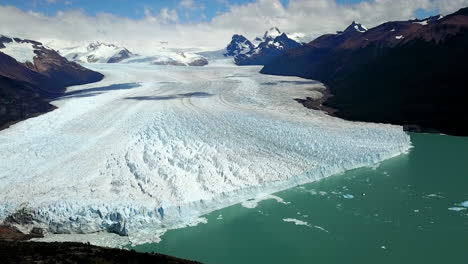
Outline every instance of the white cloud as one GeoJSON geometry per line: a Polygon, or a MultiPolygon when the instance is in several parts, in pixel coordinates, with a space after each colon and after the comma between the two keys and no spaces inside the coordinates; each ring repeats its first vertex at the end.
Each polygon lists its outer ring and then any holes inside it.
{"type": "Polygon", "coordinates": [[[144,18],[136,20],[103,13],[93,16],[88,16],[81,10],[76,10],[60,12],[53,17],[31,12],[26,12],[10,6],[0,6],[0,33],[15,36],[39,40],[52,39],[60,39],[62,43],[66,43],[98,41],[114,43],[125,46],[136,52],[143,53],[149,53],[163,41],[167,41],[172,47],[188,47],[221,48],[228,44],[233,33],[240,33],[250,38],[262,34],[268,27],[277,26],[284,32],[303,32],[313,37],[343,29],[355,19],[368,27],[372,27],[389,20],[406,20],[414,17],[414,13],[417,9],[422,8],[429,10],[439,9],[444,15],[453,12],[460,8],[468,6],[468,0],[374,0],[356,4],[340,5],[334,0],[290,0],[288,7],[283,6],[279,0],[259,0],[242,5],[228,5],[228,11],[218,15],[210,21],[197,23],[181,23],[177,12],[173,9],[164,8],[155,13],[146,7],[144,18]]]}
{"type": "Polygon", "coordinates": [[[174,23],[179,21],[179,18],[176,10],[172,9],[164,8],[161,9],[158,15],[154,16],[149,8],[145,7],[144,10],[145,19],[152,22],[156,22],[161,24],[174,23]]]}
{"type": "Polygon", "coordinates": [[[193,9],[195,7],[195,3],[194,0],[181,0],[179,4],[181,7],[186,8],[193,9]]]}

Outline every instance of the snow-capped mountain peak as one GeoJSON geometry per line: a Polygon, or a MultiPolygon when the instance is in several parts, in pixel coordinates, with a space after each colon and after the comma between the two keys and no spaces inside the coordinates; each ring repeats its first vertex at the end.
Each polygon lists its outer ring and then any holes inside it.
{"type": "Polygon", "coordinates": [[[355,21],[353,21],[351,25],[347,27],[345,31],[343,32],[356,32],[363,33],[367,31],[368,29],[366,27],[359,23],[355,21]]]}
{"type": "Polygon", "coordinates": [[[113,44],[108,44],[95,41],[91,43],[86,46],[81,46],[69,48],[62,49],[61,52],[67,59],[83,63],[114,63],[119,62],[135,55],[127,49],[113,44]]]}
{"type": "MultiPolygon", "coordinates": [[[[262,38],[259,37],[255,38],[255,45],[243,36],[241,35],[234,35],[226,50],[225,56],[233,56],[237,65],[263,65],[275,57],[280,55],[290,49],[298,47],[302,45],[302,41],[297,41],[286,34],[281,32],[277,27],[272,27],[264,33],[262,38]]],[[[296,33],[294,37],[304,37],[304,34],[296,33]]]]}
{"type": "Polygon", "coordinates": [[[250,51],[254,49],[254,45],[246,38],[244,36],[235,34],[233,36],[231,41],[226,48],[226,51],[225,56],[236,56],[242,54],[246,54],[250,52],[250,51]]]}
{"type": "Polygon", "coordinates": [[[282,34],[282,33],[277,27],[273,27],[269,29],[264,33],[263,40],[270,39],[274,39],[282,34]]]}
{"type": "Polygon", "coordinates": [[[437,16],[433,16],[422,19],[417,19],[409,20],[412,22],[416,24],[420,24],[421,25],[426,26],[435,22],[439,20],[444,17],[441,15],[435,15],[437,16]]]}
{"type": "Polygon", "coordinates": [[[98,41],[97,41],[89,44],[87,48],[89,50],[96,50],[103,47],[114,49],[119,48],[119,47],[113,44],[110,44],[102,43],[98,41]]]}

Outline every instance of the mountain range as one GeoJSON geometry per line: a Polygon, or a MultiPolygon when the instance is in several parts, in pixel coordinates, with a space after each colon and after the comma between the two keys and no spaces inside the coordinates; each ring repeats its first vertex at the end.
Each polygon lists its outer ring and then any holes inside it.
{"type": "Polygon", "coordinates": [[[136,54],[123,47],[112,44],[97,42],[93,42],[84,46],[77,46],[59,49],[59,53],[69,60],[79,63],[123,63],[144,62],[156,65],[189,66],[203,66],[208,64],[208,60],[202,56],[199,55],[163,47],[155,48],[153,52],[154,55],[145,56],[136,54]]]}
{"type": "MultiPolygon", "coordinates": [[[[335,109],[334,115],[351,120],[399,124],[411,131],[423,131],[438,132],[456,135],[468,135],[468,109],[465,104],[468,99],[466,67],[468,56],[468,8],[464,8],[453,14],[444,17],[436,16],[421,20],[387,22],[368,30],[355,22],[342,32],[322,36],[303,46],[289,50],[266,64],[261,72],[266,74],[298,76],[321,81],[327,85],[330,93],[323,105],[335,109]]],[[[307,105],[314,105],[306,99],[301,101],[307,105]]]]}
{"type": "Polygon", "coordinates": [[[97,42],[93,42],[86,46],[79,46],[68,48],[61,49],[60,53],[70,61],[74,61],[80,63],[116,63],[120,62],[125,59],[126,59],[136,55],[127,49],[116,45],[97,42]]]}
{"type": "Polygon", "coordinates": [[[69,61],[54,50],[47,47],[41,43],[36,41],[9,37],[1,35],[0,38],[0,128],[3,128],[14,122],[54,109],[54,107],[48,103],[49,99],[62,95],[66,86],[76,85],[99,81],[103,78],[102,74],[87,69],[74,62],[69,61]]]}
{"type": "Polygon", "coordinates": [[[256,37],[253,43],[243,36],[237,34],[233,36],[231,41],[226,48],[225,56],[232,56],[237,65],[265,65],[275,58],[289,50],[301,46],[302,44],[286,34],[281,32],[278,28],[274,27],[266,31],[262,37],[256,37]]]}

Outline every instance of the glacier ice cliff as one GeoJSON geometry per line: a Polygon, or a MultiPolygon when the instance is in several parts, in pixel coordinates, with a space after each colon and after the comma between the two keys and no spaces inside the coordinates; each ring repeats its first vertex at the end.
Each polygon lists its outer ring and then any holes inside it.
{"type": "Polygon", "coordinates": [[[99,232],[119,234],[135,244],[159,240],[158,235],[165,230],[191,224],[206,213],[262,195],[266,195],[352,169],[375,164],[408,151],[411,146],[410,137],[398,126],[343,121],[318,111],[304,109],[294,98],[319,97],[324,88],[322,84],[301,78],[272,76],[258,74],[259,67],[238,67],[220,64],[194,69],[138,64],[94,64],[89,67],[105,74],[106,78],[100,83],[69,87],[69,95],[53,102],[59,109],[47,114],[19,123],[0,133],[0,221],[16,225],[25,230],[38,226],[49,232],[49,237],[59,236],[66,240],[87,233],[92,243],[106,244],[91,234],[99,232]],[[52,234],[71,234],[66,236],[52,234]]]}

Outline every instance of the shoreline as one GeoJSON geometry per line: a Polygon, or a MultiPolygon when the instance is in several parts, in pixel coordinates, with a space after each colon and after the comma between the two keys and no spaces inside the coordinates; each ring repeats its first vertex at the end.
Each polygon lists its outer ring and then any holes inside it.
{"type": "Polygon", "coordinates": [[[167,255],[156,253],[143,253],[132,250],[104,247],[92,245],[88,243],[70,242],[43,242],[31,241],[31,239],[44,237],[39,230],[35,233],[27,234],[23,233],[13,226],[7,225],[0,225],[0,258],[3,263],[30,263],[34,262],[47,263],[69,263],[69,260],[73,260],[77,263],[87,262],[120,263],[124,262],[135,263],[179,263],[183,264],[187,263],[191,263],[195,264],[200,262],[183,259],[167,255]]]}

